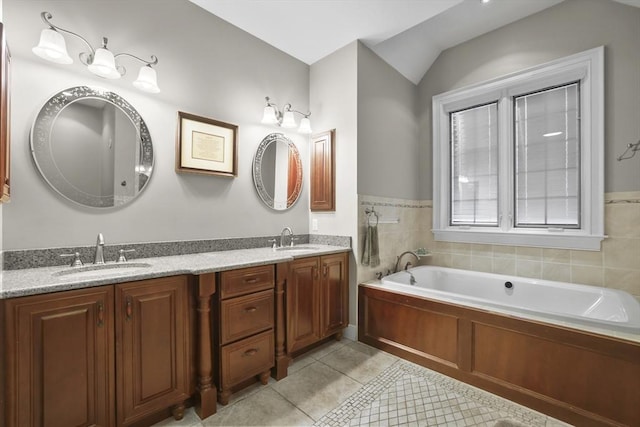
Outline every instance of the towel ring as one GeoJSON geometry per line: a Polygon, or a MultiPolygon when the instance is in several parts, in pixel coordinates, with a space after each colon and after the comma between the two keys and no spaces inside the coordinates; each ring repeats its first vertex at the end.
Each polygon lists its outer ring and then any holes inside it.
{"type": "Polygon", "coordinates": [[[370,209],[365,209],[365,212],[367,216],[367,225],[370,226],[371,226],[371,216],[374,216],[376,220],[374,226],[377,226],[379,221],[379,217],[377,213],[373,207],[370,209]]]}

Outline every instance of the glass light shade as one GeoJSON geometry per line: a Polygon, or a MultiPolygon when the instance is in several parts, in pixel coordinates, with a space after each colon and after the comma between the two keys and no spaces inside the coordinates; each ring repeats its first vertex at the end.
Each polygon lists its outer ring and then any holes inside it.
{"type": "Polygon", "coordinates": [[[43,29],[40,36],[39,44],[32,48],[32,52],[39,57],[52,62],[60,64],[69,64],[73,63],[72,58],[68,55],[64,38],[60,33],[50,28],[46,29],[43,29]]]}
{"type": "Polygon", "coordinates": [[[92,63],[88,65],[89,71],[101,77],[109,79],[117,79],[121,77],[121,75],[117,70],[115,66],[115,59],[113,53],[105,48],[98,48],[95,53],[92,63]]]}
{"type": "Polygon", "coordinates": [[[137,79],[132,83],[135,87],[143,91],[151,93],[159,93],[160,90],[157,84],[157,74],[155,70],[149,66],[144,66],[140,68],[140,70],[137,79]]]}
{"type": "Polygon", "coordinates": [[[272,106],[265,106],[263,114],[262,123],[271,124],[276,124],[278,121],[276,114],[275,108],[272,106]]]}
{"type": "Polygon", "coordinates": [[[301,119],[300,124],[298,131],[304,134],[308,134],[312,133],[312,131],[309,118],[305,117],[301,119]]]}
{"type": "Polygon", "coordinates": [[[286,111],[284,114],[283,119],[281,125],[284,128],[292,128],[296,127],[296,121],[295,123],[294,113],[291,111],[286,111]]]}

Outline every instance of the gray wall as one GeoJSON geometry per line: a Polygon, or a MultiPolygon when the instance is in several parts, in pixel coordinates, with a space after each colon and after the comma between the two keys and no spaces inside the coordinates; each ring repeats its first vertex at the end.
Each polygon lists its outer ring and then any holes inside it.
{"type": "Polygon", "coordinates": [[[357,289],[355,261],[353,253],[358,253],[357,230],[357,156],[359,140],[357,121],[357,62],[358,42],[353,42],[313,64],[310,71],[310,95],[314,134],[336,128],[335,140],[336,192],[336,211],[324,213],[311,212],[309,219],[311,224],[315,219],[319,228],[311,233],[351,236],[353,249],[350,260],[350,306],[349,323],[354,326],[357,322],[357,289]]]}
{"type": "Polygon", "coordinates": [[[640,191],[640,158],[618,162],[615,158],[622,153],[628,143],[636,142],[640,135],[640,9],[606,0],[567,0],[558,5],[442,52],[419,84],[419,115],[421,150],[420,194],[422,199],[432,199],[431,158],[431,96],[450,90],[482,81],[599,46],[605,45],[605,192],[640,191]]]}
{"type": "MultiPolygon", "coordinates": [[[[164,1],[140,0],[123,2],[88,0],[32,1],[4,0],[4,19],[13,57],[12,110],[12,202],[3,207],[3,242],[5,250],[82,245],[92,245],[98,232],[104,233],[107,244],[274,235],[287,225],[299,234],[308,233],[308,183],[304,186],[300,201],[288,212],[275,212],[263,205],[253,187],[251,168],[254,151],[265,135],[282,129],[260,124],[265,96],[270,95],[280,106],[290,101],[296,109],[307,110],[309,103],[309,66],[268,45],[185,0],[164,1]],[[105,210],[88,209],[68,202],[53,192],[38,174],[29,153],[29,131],[36,113],[51,95],[64,88],[83,84],[100,86],[118,93],[134,105],[149,126],[155,150],[155,170],[147,188],[137,200],[125,207],[105,210]],[[131,59],[122,61],[129,73],[116,82],[92,76],[76,59],[83,44],[67,37],[67,47],[75,63],[69,66],[51,64],[34,56],[31,52],[44,25],[40,18],[41,10],[53,13],[53,23],[81,34],[96,45],[103,35],[109,37],[109,46],[115,53],[123,51],[144,57],[154,54],[160,59],[157,69],[161,94],[153,95],[137,91],[131,84],[140,65],[131,59]],[[238,156],[238,178],[229,178],[174,173],[177,111],[183,111],[239,125],[238,156]]],[[[306,165],[308,157],[308,137],[292,132],[285,132],[296,144],[306,165]]]]}
{"type": "Polygon", "coordinates": [[[358,48],[358,172],[358,194],[405,199],[418,199],[419,195],[417,178],[419,167],[419,144],[417,118],[417,91],[416,86],[360,42],[358,48]]]}

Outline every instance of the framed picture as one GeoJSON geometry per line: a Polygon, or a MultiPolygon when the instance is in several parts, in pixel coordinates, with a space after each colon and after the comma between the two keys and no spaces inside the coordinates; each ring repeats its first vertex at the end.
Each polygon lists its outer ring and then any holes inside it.
{"type": "Polygon", "coordinates": [[[237,134],[238,126],[207,118],[178,111],[178,132],[176,146],[176,172],[206,174],[234,177],[237,177],[237,134]]]}

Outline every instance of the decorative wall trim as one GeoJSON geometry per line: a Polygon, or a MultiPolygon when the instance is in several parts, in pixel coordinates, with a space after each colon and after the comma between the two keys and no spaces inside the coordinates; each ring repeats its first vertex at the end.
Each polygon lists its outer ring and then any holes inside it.
{"type": "MultiPolygon", "coordinates": [[[[106,261],[116,261],[119,249],[135,249],[135,252],[127,255],[130,260],[168,256],[172,256],[243,249],[266,248],[271,246],[270,239],[279,239],[279,235],[258,237],[221,239],[146,243],[104,245],[104,257],[106,261]]],[[[20,250],[7,250],[2,253],[3,270],[14,270],[64,265],[69,263],[69,258],[60,258],[60,254],[79,252],[82,260],[86,262],[92,261],[95,253],[95,245],[91,246],[20,250]]],[[[310,243],[323,244],[345,247],[351,247],[350,237],[336,236],[313,236],[310,240],[310,235],[296,235],[298,244],[310,243]]]]}
{"type": "Polygon", "coordinates": [[[640,204],[640,191],[633,191],[631,192],[617,192],[605,193],[605,204],[640,204]]]}
{"type": "Polygon", "coordinates": [[[385,207],[408,208],[432,208],[432,201],[423,201],[400,203],[384,202],[364,201],[359,202],[361,206],[380,206],[385,207]]]}

